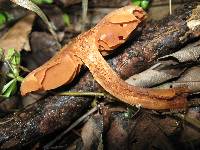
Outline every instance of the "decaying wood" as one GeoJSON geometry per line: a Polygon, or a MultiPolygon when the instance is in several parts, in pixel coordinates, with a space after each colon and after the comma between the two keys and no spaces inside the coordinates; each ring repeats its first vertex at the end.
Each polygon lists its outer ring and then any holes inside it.
{"type": "MultiPolygon", "coordinates": [[[[145,69],[149,66],[159,57],[170,53],[179,49],[177,48],[186,44],[186,43],[195,38],[199,38],[199,32],[196,30],[192,30],[187,27],[187,20],[193,15],[191,11],[197,8],[198,3],[193,3],[183,8],[179,8],[173,16],[169,16],[159,22],[153,23],[147,23],[146,26],[139,35],[135,37],[130,47],[125,49],[125,51],[114,58],[109,60],[109,62],[113,69],[115,69],[122,78],[125,79],[129,77],[135,73],[137,73],[145,69]]],[[[86,108],[91,100],[90,98],[80,98],[68,96],[57,96],[53,97],[49,97],[40,101],[35,104],[31,105],[27,110],[21,111],[17,113],[12,116],[8,117],[1,121],[0,126],[0,148],[14,148],[23,146],[46,135],[55,131],[60,128],[68,126],[71,122],[71,121],[80,116],[80,112],[86,108]]],[[[100,87],[94,80],[89,72],[87,72],[74,87],[69,90],[73,91],[103,91],[100,87]]]]}
{"type": "Polygon", "coordinates": [[[83,110],[85,110],[89,105],[89,101],[85,100],[82,98],[78,99],[77,96],[75,101],[74,97],[49,97],[44,100],[44,99],[38,103],[32,105],[36,105],[33,107],[29,107],[19,113],[16,113],[14,119],[13,117],[9,117],[2,120],[1,119],[0,128],[3,129],[4,127],[5,131],[1,130],[0,137],[0,149],[7,149],[12,147],[21,146],[25,145],[32,141],[37,140],[44,135],[51,133],[56,129],[62,128],[63,126],[68,125],[76,118],[82,114],[83,110]],[[11,133],[10,126],[14,132],[11,133]],[[12,123],[8,126],[7,127],[7,123],[12,123]]]}

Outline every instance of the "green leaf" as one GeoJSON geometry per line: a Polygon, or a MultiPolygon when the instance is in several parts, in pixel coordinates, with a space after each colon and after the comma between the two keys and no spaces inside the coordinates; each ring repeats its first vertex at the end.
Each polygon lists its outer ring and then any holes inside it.
{"type": "Polygon", "coordinates": [[[33,3],[41,5],[39,4],[52,4],[53,2],[53,0],[31,0],[33,3]]]}
{"type": "Polygon", "coordinates": [[[70,26],[70,18],[68,14],[63,14],[63,18],[65,25],[70,26]]]}
{"type": "Polygon", "coordinates": [[[3,50],[4,49],[0,48],[0,61],[3,61],[4,57],[3,50]]]}
{"type": "Polygon", "coordinates": [[[20,65],[21,57],[20,53],[16,51],[15,50],[14,48],[10,48],[10,50],[9,48],[5,57],[5,60],[9,61],[11,64],[12,65],[16,65],[14,66],[19,65],[20,65]]]}
{"type": "Polygon", "coordinates": [[[11,14],[7,12],[4,12],[5,15],[8,22],[10,22],[10,21],[14,20],[14,16],[11,14]]]}
{"type": "Polygon", "coordinates": [[[8,89],[3,95],[7,97],[13,96],[16,92],[17,90],[17,81],[15,80],[8,89]]]}
{"type": "Polygon", "coordinates": [[[50,4],[54,3],[53,2],[53,0],[43,0],[43,3],[50,4]]]}
{"type": "Polygon", "coordinates": [[[17,90],[17,80],[15,79],[13,79],[5,85],[3,87],[2,91],[2,95],[6,97],[9,97],[14,94],[17,90]]]}
{"type": "Polygon", "coordinates": [[[15,65],[15,66],[20,65],[21,59],[20,53],[15,51],[15,52],[12,58],[11,59],[11,63],[15,65]]]}
{"type": "Polygon", "coordinates": [[[9,22],[13,20],[14,18],[15,17],[11,14],[7,12],[3,11],[4,12],[0,12],[0,26],[2,26],[7,22],[9,22]]]}
{"type": "Polygon", "coordinates": [[[32,2],[39,5],[42,4],[42,0],[31,0],[32,2]]]}
{"type": "Polygon", "coordinates": [[[10,50],[9,48],[5,57],[5,61],[6,59],[10,65],[10,67],[14,75],[15,76],[19,76],[19,67],[18,67],[20,64],[21,58],[20,53],[14,50],[14,48],[10,48],[10,50]]]}
{"type": "Polygon", "coordinates": [[[141,2],[141,0],[131,0],[132,4],[138,6],[140,6],[141,2]]]}
{"type": "Polygon", "coordinates": [[[6,17],[4,13],[0,13],[0,26],[4,25],[6,22],[6,17]]]}
{"type": "Polygon", "coordinates": [[[10,60],[13,56],[15,52],[14,48],[10,48],[10,50],[9,48],[5,57],[5,60],[10,60]]]}
{"type": "Polygon", "coordinates": [[[5,92],[10,86],[14,81],[16,79],[12,79],[12,80],[7,83],[7,84],[3,86],[2,93],[6,93],[5,92]]]}
{"type": "Polygon", "coordinates": [[[147,9],[149,6],[149,1],[148,0],[144,0],[141,2],[141,6],[143,9],[147,9]]]}

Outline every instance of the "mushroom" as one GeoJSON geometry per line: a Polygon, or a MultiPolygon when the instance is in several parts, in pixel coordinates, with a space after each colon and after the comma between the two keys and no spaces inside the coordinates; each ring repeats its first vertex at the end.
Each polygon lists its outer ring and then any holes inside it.
{"type": "Polygon", "coordinates": [[[108,64],[104,59],[102,55],[107,55],[127,40],[130,35],[137,27],[146,17],[146,13],[139,7],[135,6],[126,6],[110,13],[106,16],[93,28],[86,32],[81,34],[70,42],[69,44],[65,46],[51,59],[43,65],[30,73],[23,81],[21,87],[21,94],[24,95],[30,92],[40,90],[47,90],[54,89],[64,84],[70,83],[79,72],[82,65],[84,64],[88,67],[94,78],[106,91],[120,100],[131,105],[140,105],[145,108],[150,109],[171,109],[182,108],[186,107],[186,99],[185,94],[181,94],[187,90],[183,89],[155,89],[143,88],[132,86],[127,83],[119,77],[116,73],[108,64]]]}

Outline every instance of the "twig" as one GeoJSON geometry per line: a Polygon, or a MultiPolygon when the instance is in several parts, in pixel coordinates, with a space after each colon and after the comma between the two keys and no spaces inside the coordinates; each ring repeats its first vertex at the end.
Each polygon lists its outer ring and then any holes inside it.
{"type": "Polygon", "coordinates": [[[32,72],[27,68],[23,66],[19,65],[18,65],[18,68],[24,71],[25,72],[29,72],[27,73],[32,72]]]}
{"type": "Polygon", "coordinates": [[[71,130],[84,120],[86,118],[90,115],[96,111],[97,111],[98,107],[97,105],[96,107],[92,108],[92,109],[82,116],[77,120],[70,126],[69,125],[68,129],[63,132],[58,136],[50,142],[44,146],[44,148],[45,150],[50,148],[52,146],[58,141],[71,130]]]}
{"type": "Polygon", "coordinates": [[[172,2],[173,1],[169,0],[169,6],[170,16],[172,13],[172,2]]]}
{"type": "Polygon", "coordinates": [[[20,76],[14,76],[13,74],[9,73],[6,75],[10,78],[15,79],[19,82],[22,82],[24,78],[20,76]]]}
{"type": "Polygon", "coordinates": [[[7,123],[15,118],[11,118],[5,121],[1,122],[0,121],[0,125],[7,123]]]}
{"type": "Polygon", "coordinates": [[[105,94],[104,93],[92,92],[60,92],[62,93],[58,93],[57,95],[62,96],[94,96],[97,97],[95,96],[100,97],[105,97],[105,94]]]}
{"type": "Polygon", "coordinates": [[[88,5],[88,0],[82,0],[82,29],[80,30],[84,31],[86,22],[87,21],[87,17],[88,5]]]}

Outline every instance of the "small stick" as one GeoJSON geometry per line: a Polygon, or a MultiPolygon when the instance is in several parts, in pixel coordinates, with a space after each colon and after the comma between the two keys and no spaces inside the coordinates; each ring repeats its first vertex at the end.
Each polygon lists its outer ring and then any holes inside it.
{"type": "Polygon", "coordinates": [[[172,2],[173,1],[169,0],[169,6],[170,16],[172,13],[172,2]]]}
{"type": "Polygon", "coordinates": [[[87,21],[87,17],[88,5],[88,0],[82,0],[82,29],[80,30],[84,31],[86,22],[87,21]]]}
{"type": "Polygon", "coordinates": [[[105,94],[104,93],[92,92],[60,92],[62,93],[58,93],[57,95],[62,96],[94,96],[97,97],[95,96],[100,97],[105,97],[105,94]]]}
{"type": "Polygon", "coordinates": [[[1,122],[0,121],[0,125],[2,125],[9,122],[15,118],[11,118],[5,121],[1,122]]]}

